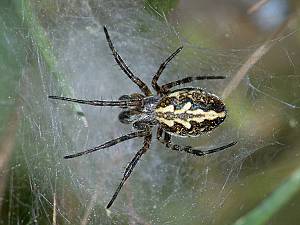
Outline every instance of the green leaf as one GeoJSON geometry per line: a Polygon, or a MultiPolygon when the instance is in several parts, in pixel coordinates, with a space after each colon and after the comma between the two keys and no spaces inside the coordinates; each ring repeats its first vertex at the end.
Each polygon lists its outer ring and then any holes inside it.
{"type": "MultiPolygon", "coordinates": [[[[61,72],[57,70],[57,59],[53,47],[48,38],[44,29],[39,22],[37,17],[34,13],[33,7],[32,6],[31,1],[25,0],[15,0],[14,3],[17,12],[22,19],[32,38],[43,58],[43,59],[52,75],[58,82],[62,90],[64,96],[74,96],[73,89],[64,81],[64,76],[61,72]]],[[[76,104],[72,104],[72,108],[78,116],[80,116],[84,123],[87,123],[80,105],[76,104]]]]}
{"type": "Polygon", "coordinates": [[[300,187],[300,169],[298,169],[273,192],[273,193],[258,206],[247,214],[236,221],[233,225],[259,225],[264,224],[282,207],[299,191],[300,187]]]}

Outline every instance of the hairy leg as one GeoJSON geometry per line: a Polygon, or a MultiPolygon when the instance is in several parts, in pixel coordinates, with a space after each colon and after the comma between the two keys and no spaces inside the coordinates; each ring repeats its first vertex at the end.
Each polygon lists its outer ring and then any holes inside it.
{"type": "Polygon", "coordinates": [[[108,148],[117,144],[137,137],[143,137],[149,134],[149,131],[136,131],[122,136],[112,140],[104,143],[100,145],[90,149],[86,150],[82,152],[77,153],[65,156],[63,157],[66,159],[68,159],[78,157],[87,154],[89,154],[98,150],[108,148]]]}
{"type": "Polygon", "coordinates": [[[132,106],[139,106],[143,103],[142,102],[141,100],[119,100],[115,101],[105,100],[89,100],[75,99],[66,97],[54,96],[48,96],[48,98],[53,99],[61,100],[66,101],[73,102],[81,104],[86,104],[96,106],[118,106],[124,108],[126,108],[132,106]]]}
{"type": "Polygon", "coordinates": [[[227,77],[223,76],[196,76],[194,77],[188,77],[178,80],[162,85],[161,90],[162,88],[162,92],[168,92],[169,90],[170,89],[176,86],[198,80],[207,80],[220,79],[224,79],[227,77]]]}
{"type": "Polygon", "coordinates": [[[162,90],[162,88],[157,84],[158,80],[160,77],[160,76],[167,65],[183,48],[183,46],[180,47],[165,60],[160,66],[158,70],[154,76],[152,80],[152,86],[157,92],[157,94],[160,94],[162,90]]]}
{"type": "Polygon", "coordinates": [[[117,197],[126,180],[129,178],[132,172],[142,155],[149,149],[151,141],[152,135],[151,133],[146,136],[145,135],[144,143],[143,147],[139,150],[131,161],[126,168],[122,179],[114,194],[111,199],[106,208],[110,208],[117,197]]]}
{"type": "Polygon", "coordinates": [[[202,156],[214,153],[220,151],[233,146],[238,142],[232,142],[228,144],[217,148],[206,150],[193,149],[191,146],[182,146],[174,144],[171,141],[171,135],[165,132],[159,127],[157,131],[157,138],[161,143],[165,144],[166,147],[172,150],[178,151],[182,151],[199,156],[202,156]],[[165,135],[163,140],[161,139],[164,132],[164,136],[165,135]]]}
{"type": "Polygon", "coordinates": [[[146,96],[151,96],[152,94],[150,90],[144,82],[134,75],[126,64],[118,53],[114,47],[109,34],[106,27],[105,26],[103,27],[107,42],[113,54],[115,60],[125,74],[135,83],[146,96]]]}

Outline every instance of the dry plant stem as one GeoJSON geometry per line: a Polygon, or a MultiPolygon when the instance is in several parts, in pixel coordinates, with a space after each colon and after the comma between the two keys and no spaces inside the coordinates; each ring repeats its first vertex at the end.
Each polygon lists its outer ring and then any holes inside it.
{"type": "Polygon", "coordinates": [[[151,224],[147,222],[142,218],[138,215],[134,209],[133,203],[132,198],[133,200],[132,192],[130,190],[130,182],[127,182],[124,186],[125,192],[127,196],[128,200],[128,209],[129,219],[130,225],[140,224],[145,225],[149,225],[151,224]]]}
{"type": "Polygon", "coordinates": [[[56,221],[57,215],[57,210],[56,212],[57,206],[56,193],[54,193],[53,196],[53,211],[52,220],[52,224],[54,225],[58,224],[56,223],[57,219],[56,221]]]}
{"type": "Polygon", "coordinates": [[[282,24],[263,44],[254,51],[233,77],[233,78],[229,83],[225,89],[222,95],[223,99],[227,98],[231,93],[232,91],[236,89],[239,84],[246,75],[249,70],[264,56],[279,39],[280,34],[284,31],[291,19],[291,17],[288,17],[286,21],[282,23],[282,24]]]}
{"type": "Polygon", "coordinates": [[[90,216],[92,211],[95,206],[98,195],[97,191],[92,197],[87,208],[86,209],[84,214],[83,219],[82,219],[80,224],[82,225],[86,225],[89,224],[89,216],[90,216]]]}
{"type": "Polygon", "coordinates": [[[249,15],[254,13],[259,10],[262,6],[266,4],[269,0],[258,0],[257,2],[252,5],[252,6],[248,8],[247,13],[248,15],[249,13],[249,15]]]}
{"type": "Polygon", "coordinates": [[[4,130],[4,134],[1,138],[0,145],[0,172],[1,170],[0,179],[0,210],[2,207],[2,203],[4,195],[7,173],[6,171],[8,171],[7,167],[15,144],[16,133],[20,119],[17,111],[13,111],[8,121],[8,125],[5,131],[4,130]]]}

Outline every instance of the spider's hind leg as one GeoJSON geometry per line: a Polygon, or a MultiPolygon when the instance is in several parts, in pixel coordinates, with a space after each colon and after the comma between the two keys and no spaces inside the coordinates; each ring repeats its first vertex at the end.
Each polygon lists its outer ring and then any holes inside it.
{"type": "Polygon", "coordinates": [[[224,79],[227,77],[223,76],[197,76],[193,77],[186,77],[182,79],[167,83],[161,86],[162,91],[164,92],[168,92],[169,90],[170,89],[176,86],[192,82],[198,80],[209,80],[220,79],[224,79]]]}
{"type": "Polygon", "coordinates": [[[163,131],[162,128],[159,127],[157,131],[157,138],[161,143],[165,144],[166,147],[172,150],[178,151],[182,151],[199,156],[202,156],[214,153],[220,151],[224,150],[235,145],[238,142],[232,142],[228,144],[217,148],[206,150],[193,149],[191,146],[182,146],[174,144],[171,141],[171,135],[163,131]],[[161,140],[163,132],[164,133],[164,139],[162,139],[161,140]]]}

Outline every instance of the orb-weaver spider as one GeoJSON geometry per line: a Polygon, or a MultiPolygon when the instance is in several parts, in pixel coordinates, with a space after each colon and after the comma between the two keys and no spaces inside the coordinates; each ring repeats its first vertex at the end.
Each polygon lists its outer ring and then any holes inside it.
{"type": "Polygon", "coordinates": [[[110,208],[115,200],[124,183],[128,179],[137,163],[143,154],[149,149],[152,138],[152,128],[157,124],[157,139],[161,142],[168,148],[178,151],[182,151],[199,156],[202,156],[226,149],[236,144],[238,142],[232,142],[226,145],[216,148],[204,151],[198,149],[194,149],[190,146],[180,146],[171,143],[171,136],[175,135],[183,137],[195,137],[203,133],[210,131],[220,125],[224,120],[226,116],[226,109],[224,104],[217,96],[199,88],[187,87],[171,91],[170,89],[176,86],[198,80],[226,79],[224,76],[204,76],[188,77],[161,85],[157,83],[160,76],[168,63],[184,48],[180,47],[163,62],[153,77],[152,82],[152,87],[156,91],[156,95],[153,94],[145,83],[132,73],[121,57],[115,49],[105,26],[103,28],[109,46],[117,63],[126,75],[138,86],[142,93],[134,93],[130,95],[123,95],[117,101],[99,100],[83,100],[57,96],[49,96],[49,98],[97,106],[117,106],[124,109],[119,115],[120,122],[128,124],[132,124],[136,131],[122,136],[85,151],[70,155],[65,156],[66,159],[77,157],[110,147],[124,141],[142,136],[144,139],[143,147],[138,151],[126,168],[122,179],[106,208],[110,208]],[[165,137],[162,139],[163,133],[165,137]]]}

